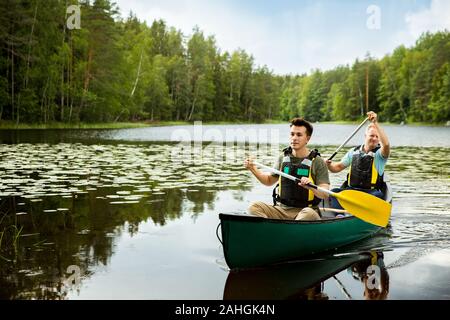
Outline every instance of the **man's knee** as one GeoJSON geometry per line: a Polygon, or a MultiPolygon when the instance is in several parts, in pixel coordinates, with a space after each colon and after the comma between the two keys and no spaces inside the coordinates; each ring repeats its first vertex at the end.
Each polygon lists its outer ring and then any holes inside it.
{"type": "Polygon", "coordinates": [[[318,213],[313,209],[308,207],[309,208],[303,208],[297,215],[295,219],[296,220],[308,220],[312,221],[317,220],[321,220],[321,219],[318,213]]]}
{"type": "Polygon", "coordinates": [[[264,203],[257,201],[259,202],[253,202],[248,208],[248,212],[251,214],[262,217],[267,218],[267,216],[264,212],[264,211],[263,207],[264,203]]]}

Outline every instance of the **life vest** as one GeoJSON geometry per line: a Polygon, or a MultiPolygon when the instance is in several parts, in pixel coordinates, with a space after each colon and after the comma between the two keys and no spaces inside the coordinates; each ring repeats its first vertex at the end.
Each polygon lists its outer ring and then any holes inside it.
{"type": "MultiPolygon", "coordinates": [[[[277,202],[279,202],[287,206],[300,208],[317,206],[320,203],[321,199],[315,196],[312,191],[300,186],[295,182],[280,175],[278,183],[273,190],[273,201],[275,206],[277,202]]],[[[290,147],[283,150],[284,156],[280,170],[288,174],[297,178],[308,177],[312,183],[315,183],[311,175],[311,168],[316,157],[320,154],[317,149],[312,150],[308,156],[299,163],[292,163],[292,150],[290,147]]]]}
{"type": "Polygon", "coordinates": [[[375,166],[375,152],[380,149],[380,145],[376,147],[367,153],[361,152],[364,145],[360,145],[362,146],[355,147],[349,172],[347,176],[347,183],[349,187],[360,189],[375,189],[382,190],[383,184],[383,175],[379,175],[379,174],[375,166]]]}

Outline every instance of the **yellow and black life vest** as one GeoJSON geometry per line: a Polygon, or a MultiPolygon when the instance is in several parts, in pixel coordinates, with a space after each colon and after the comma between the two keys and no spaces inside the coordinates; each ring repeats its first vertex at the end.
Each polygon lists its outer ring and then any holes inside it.
{"type": "MultiPolygon", "coordinates": [[[[301,187],[295,182],[280,175],[279,181],[273,192],[273,197],[274,205],[279,202],[287,206],[300,208],[317,206],[320,203],[321,199],[315,196],[312,191],[301,187]]],[[[312,150],[309,155],[298,163],[294,163],[291,161],[294,157],[292,155],[292,150],[290,147],[283,150],[284,156],[280,170],[288,174],[297,178],[308,177],[312,183],[315,183],[311,175],[311,167],[316,158],[320,154],[317,149],[312,150]]]]}
{"type": "Polygon", "coordinates": [[[382,190],[383,184],[383,175],[379,175],[379,174],[375,166],[375,153],[380,147],[379,145],[373,149],[367,154],[362,151],[364,145],[360,145],[362,146],[355,147],[352,159],[350,170],[347,176],[347,185],[353,188],[362,189],[375,189],[382,190]]]}

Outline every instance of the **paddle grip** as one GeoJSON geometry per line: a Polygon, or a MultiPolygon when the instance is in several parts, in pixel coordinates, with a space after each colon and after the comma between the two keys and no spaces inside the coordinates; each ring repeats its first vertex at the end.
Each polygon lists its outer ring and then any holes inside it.
{"type": "MultiPolygon", "coordinates": [[[[308,183],[307,186],[313,188],[313,189],[317,189],[318,187],[318,186],[311,183],[308,183]]],[[[301,179],[296,178],[295,180],[295,184],[296,182],[297,184],[301,182],[301,179]]]]}
{"type": "Polygon", "coordinates": [[[307,184],[307,186],[312,187],[314,189],[318,189],[318,186],[311,183],[307,184]]]}
{"type": "Polygon", "coordinates": [[[337,152],[335,152],[327,159],[330,160],[331,160],[336,156],[337,152]]]}

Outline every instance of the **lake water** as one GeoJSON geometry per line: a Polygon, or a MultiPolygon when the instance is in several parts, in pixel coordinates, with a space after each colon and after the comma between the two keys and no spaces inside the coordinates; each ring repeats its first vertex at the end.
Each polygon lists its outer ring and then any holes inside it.
{"type": "MultiPolygon", "coordinates": [[[[219,212],[243,212],[253,200],[271,201],[272,188],[263,186],[241,166],[245,155],[256,155],[261,162],[270,164],[287,139],[288,125],[214,126],[191,126],[109,130],[44,130],[0,131],[0,299],[242,299],[366,299],[365,271],[368,265],[376,263],[381,266],[381,297],[388,299],[450,299],[450,127],[428,127],[385,126],[392,145],[392,153],[387,166],[394,193],[391,223],[387,229],[373,237],[318,257],[253,271],[229,272],[216,233],[219,212]],[[196,141],[216,141],[220,144],[181,143],[189,138],[196,141]]],[[[317,146],[324,157],[331,154],[357,126],[316,124],[311,147],[317,146]]],[[[331,176],[333,186],[340,184],[345,177],[343,173],[331,176]]],[[[348,145],[354,145],[363,138],[360,132],[348,145]]]]}

